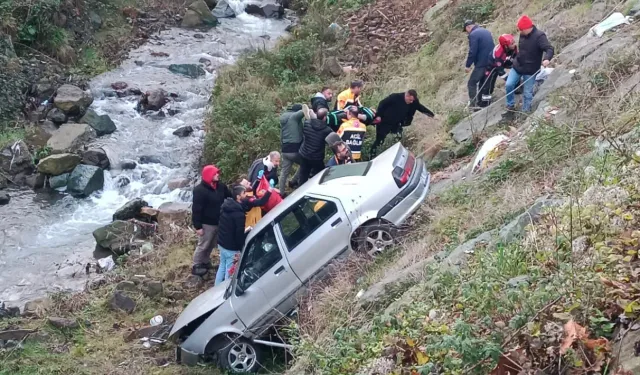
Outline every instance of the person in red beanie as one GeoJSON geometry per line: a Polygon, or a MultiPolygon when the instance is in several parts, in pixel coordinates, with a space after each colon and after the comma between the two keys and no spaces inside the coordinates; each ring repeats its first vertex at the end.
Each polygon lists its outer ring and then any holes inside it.
{"type": "Polygon", "coordinates": [[[231,197],[231,193],[228,187],[224,183],[220,182],[220,170],[214,165],[206,165],[202,171],[202,181],[193,189],[192,222],[198,236],[198,243],[194,252],[192,272],[194,275],[203,276],[212,267],[210,258],[213,248],[217,246],[218,227],[222,204],[225,198],[231,197]]]}
{"type": "Polygon", "coordinates": [[[518,53],[518,49],[513,35],[509,34],[504,34],[499,37],[499,43],[493,50],[490,56],[489,61],[490,64],[485,71],[485,80],[482,89],[480,107],[487,107],[491,102],[493,93],[495,88],[495,84],[498,76],[506,81],[509,73],[504,70],[512,68],[513,62],[518,53]]]}
{"type": "Polygon", "coordinates": [[[521,79],[524,79],[523,88],[523,95],[524,97],[522,109],[523,112],[530,112],[533,99],[533,93],[535,82],[534,76],[538,73],[541,68],[541,63],[543,67],[548,66],[554,54],[554,49],[548,40],[546,34],[537,28],[528,16],[524,15],[518,20],[517,24],[520,34],[518,53],[513,63],[513,67],[510,72],[506,82],[507,99],[507,112],[504,113],[508,116],[513,115],[515,108],[515,91],[519,84],[521,79]]]}

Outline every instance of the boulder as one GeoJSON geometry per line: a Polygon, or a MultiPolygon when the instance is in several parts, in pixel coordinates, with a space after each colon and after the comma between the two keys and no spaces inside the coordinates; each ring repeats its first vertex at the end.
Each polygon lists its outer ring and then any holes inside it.
{"type": "MultiPolygon", "coordinates": [[[[118,255],[123,255],[131,249],[140,245],[141,241],[149,236],[149,231],[140,223],[132,220],[128,221],[123,221],[119,220],[97,229],[93,233],[94,238],[98,246],[103,249],[110,251],[118,255]]],[[[146,224],[148,227],[153,225],[146,224]]]]}
{"type": "Polygon", "coordinates": [[[18,141],[8,145],[0,151],[0,169],[6,176],[14,176],[20,174],[31,174],[35,169],[32,156],[27,145],[24,141],[18,141]]]}
{"type": "Polygon", "coordinates": [[[111,87],[115,90],[123,90],[127,89],[128,85],[127,83],[122,81],[118,81],[111,84],[111,87]]]}
{"type": "Polygon", "coordinates": [[[212,12],[213,16],[219,18],[228,18],[235,17],[236,15],[234,11],[231,7],[226,0],[219,0],[216,5],[212,12]]]}
{"type": "Polygon", "coordinates": [[[204,0],[196,0],[189,5],[185,14],[183,17],[181,27],[191,28],[201,26],[213,27],[217,25],[218,21],[211,11],[207,5],[204,0]]]}
{"type": "Polygon", "coordinates": [[[38,172],[46,174],[52,176],[56,176],[73,171],[78,164],[80,164],[81,160],[80,156],[75,154],[65,153],[63,154],[57,154],[51,155],[43,159],[38,163],[37,168],[38,172]]]}
{"type": "Polygon", "coordinates": [[[163,291],[163,283],[159,281],[150,280],[145,282],[144,282],[142,291],[144,295],[151,298],[156,297],[162,295],[163,291]]]}
{"type": "Polygon", "coordinates": [[[175,135],[179,137],[186,137],[193,133],[194,130],[193,129],[190,125],[186,125],[179,128],[173,132],[173,135],[175,135]]]}
{"type": "Polygon", "coordinates": [[[134,311],[136,307],[136,303],[131,298],[121,291],[115,291],[109,301],[109,306],[112,310],[117,311],[123,311],[130,314],[134,311]]]}
{"type": "Polygon", "coordinates": [[[248,4],[245,8],[246,13],[267,18],[275,18],[279,19],[283,17],[284,13],[284,8],[282,5],[270,3],[258,5],[259,4],[248,4]]]}
{"type": "Polygon", "coordinates": [[[76,197],[86,197],[90,195],[94,192],[102,189],[104,185],[104,171],[98,167],[86,165],[78,165],[72,172],[68,180],[68,187],[67,192],[76,197]]]}
{"type": "Polygon", "coordinates": [[[341,76],[343,72],[342,67],[337,57],[336,56],[332,56],[327,58],[323,61],[322,67],[322,71],[326,74],[332,75],[333,77],[337,77],[341,76]]]}
{"type": "Polygon", "coordinates": [[[155,111],[159,110],[169,101],[168,94],[165,90],[161,89],[154,89],[156,90],[149,91],[143,94],[140,98],[136,109],[140,112],[144,112],[148,110],[155,111]]]}
{"type": "Polygon", "coordinates": [[[46,118],[55,124],[59,125],[67,122],[68,118],[66,114],[61,110],[57,108],[52,108],[47,114],[46,118]]]}
{"type": "Polygon", "coordinates": [[[123,170],[131,170],[136,168],[137,164],[135,161],[131,160],[122,160],[120,164],[120,168],[123,170]]]}
{"type": "Polygon", "coordinates": [[[74,319],[69,319],[57,317],[49,317],[48,319],[48,323],[54,327],[60,329],[75,329],[79,327],[79,326],[78,322],[74,319]]]}
{"type": "Polygon", "coordinates": [[[42,124],[33,127],[28,130],[27,135],[25,139],[28,144],[34,147],[40,148],[44,148],[47,144],[48,140],[52,137],[53,133],[58,129],[52,121],[46,120],[42,124]]]}
{"type": "Polygon", "coordinates": [[[101,148],[97,148],[95,149],[90,149],[82,153],[82,163],[85,164],[95,166],[100,168],[106,170],[110,168],[110,162],[108,157],[105,151],[101,148]]]}
{"type": "Polygon", "coordinates": [[[90,93],[83,90],[76,86],[65,84],[58,88],[54,101],[55,107],[63,111],[68,116],[78,116],[83,114],[93,101],[93,99],[90,93]]]}
{"type": "Polygon", "coordinates": [[[51,309],[52,303],[50,299],[45,297],[46,298],[41,298],[31,301],[27,302],[24,307],[23,313],[22,315],[26,317],[40,317],[44,316],[47,310],[51,309]]]}
{"type": "Polygon", "coordinates": [[[100,136],[113,133],[117,130],[116,126],[108,115],[98,115],[93,109],[88,109],[84,115],[80,120],[81,123],[85,123],[92,127],[96,131],[96,135],[100,136]]]}
{"type": "Polygon", "coordinates": [[[69,123],[63,125],[56,131],[54,133],[48,141],[46,146],[50,147],[52,154],[74,152],[80,150],[84,145],[92,140],[96,137],[96,133],[93,128],[86,124],[69,123]]]}
{"type": "Polygon", "coordinates": [[[186,76],[190,78],[197,78],[206,74],[205,70],[199,65],[195,64],[171,64],[168,69],[173,73],[182,75],[186,76]]]}
{"type": "Polygon", "coordinates": [[[151,221],[156,221],[158,216],[159,212],[158,210],[151,207],[142,207],[139,213],[140,217],[146,220],[151,221]]]}
{"type": "Polygon", "coordinates": [[[25,185],[34,190],[40,189],[44,187],[46,182],[47,177],[45,174],[41,173],[37,173],[27,176],[24,180],[25,185]]]}
{"type": "Polygon", "coordinates": [[[10,198],[9,194],[4,192],[0,192],[0,205],[6,205],[10,202],[10,198]]]}
{"type": "Polygon", "coordinates": [[[121,175],[116,178],[116,185],[119,187],[123,187],[129,185],[131,181],[127,176],[121,175]]]}
{"type": "Polygon", "coordinates": [[[179,226],[188,226],[190,221],[191,211],[190,205],[185,203],[169,202],[162,204],[158,209],[158,223],[162,228],[171,224],[175,224],[179,226]]]}
{"type": "Polygon", "coordinates": [[[49,178],[49,184],[50,188],[55,189],[57,189],[62,188],[67,186],[68,180],[70,173],[65,173],[60,175],[49,178]]]}
{"type": "Polygon", "coordinates": [[[190,180],[185,178],[179,178],[181,179],[176,179],[170,180],[167,184],[168,187],[170,191],[171,191],[185,187],[189,186],[190,182],[190,180]]]}
{"type": "Polygon", "coordinates": [[[128,202],[116,211],[113,215],[113,221],[122,220],[127,220],[135,218],[139,216],[142,208],[148,206],[147,202],[140,198],[135,199],[128,202]]]}

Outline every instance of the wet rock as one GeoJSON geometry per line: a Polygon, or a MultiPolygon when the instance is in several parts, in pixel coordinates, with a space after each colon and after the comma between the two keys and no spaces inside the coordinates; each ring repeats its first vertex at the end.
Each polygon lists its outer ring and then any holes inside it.
{"type": "Polygon", "coordinates": [[[196,0],[189,5],[185,14],[182,20],[181,26],[187,28],[191,28],[201,26],[211,27],[216,26],[218,22],[217,18],[213,15],[211,11],[207,5],[204,0],[196,0]]]}
{"type": "Polygon", "coordinates": [[[190,180],[185,178],[180,178],[182,179],[176,179],[170,180],[167,184],[168,187],[170,191],[171,191],[185,187],[189,186],[190,182],[190,180]]]}
{"type": "Polygon", "coordinates": [[[10,198],[9,194],[4,192],[0,192],[0,205],[6,205],[10,202],[10,198]]]}
{"type": "Polygon", "coordinates": [[[140,210],[139,215],[143,218],[149,221],[154,221],[156,220],[159,213],[159,211],[158,210],[151,207],[142,207],[140,210]]]}
{"type": "Polygon", "coordinates": [[[194,130],[193,129],[190,125],[186,125],[179,128],[173,132],[173,135],[175,135],[179,137],[186,137],[193,133],[194,130]]]}
{"type": "Polygon", "coordinates": [[[133,62],[138,66],[143,66],[145,64],[144,61],[136,60],[133,62]]]}
{"type": "Polygon", "coordinates": [[[199,59],[199,63],[200,63],[206,66],[210,66],[212,64],[211,60],[210,60],[207,58],[203,57],[199,59]]]}
{"type": "Polygon", "coordinates": [[[193,64],[171,64],[168,69],[173,73],[183,75],[193,79],[197,78],[206,74],[205,70],[199,65],[193,64]]]}
{"type": "Polygon", "coordinates": [[[59,189],[67,186],[68,180],[70,173],[65,173],[60,175],[49,178],[49,184],[50,188],[55,189],[59,189]]]}
{"type": "Polygon", "coordinates": [[[430,168],[434,168],[434,169],[446,167],[450,165],[452,160],[455,156],[454,152],[450,150],[445,149],[439,151],[434,157],[429,164],[430,168]]]}
{"type": "Polygon", "coordinates": [[[115,291],[109,301],[110,308],[116,311],[120,310],[125,312],[129,314],[133,313],[136,307],[136,303],[131,298],[121,291],[115,291]]]}
{"type": "Polygon", "coordinates": [[[191,209],[189,204],[183,203],[170,202],[166,202],[161,205],[158,209],[158,224],[162,227],[168,226],[171,224],[175,224],[179,226],[188,226],[190,221],[191,209]]]}
{"type": "Polygon", "coordinates": [[[137,164],[135,161],[131,160],[122,160],[120,164],[120,168],[123,170],[131,170],[136,168],[137,164]]]}
{"type": "Polygon", "coordinates": [[[128,85],[127,83],[122,81],[118,81],[111,84],[111,87],[115,90],[123,90],[127,89],[128,85]]]}
{"type": "Polygon", "coordinates": [[[234,11],[230,6],[226,0],[218,0],[218,1],[215,8],[213,9],[212,13],[215,17],[220,18],[231,18],[236,16],[235,12],[234,11]]]}
{"type": "Polygon", "coordinates": [[[93,128],[86,124],[69,123],[63,125],[56,131],[53,134],[46,144],[50,147],[53,154],[74,152],[82,149],[84,145],[88,143],[96,137],[96,133],[93,128]]]}
{"type": "Polygon", "coordinates": [[[113,133],[117,130],[116,126],[108,115],[98,115],[93,109],[88,109],[85,114],[80,120],[81,123],[85,123],[92,127],[96,131],[96,135],[100,136],[113,133]]]}
{"type": "Polygon", "coordinates": [[[57,317],[49,317],[48,319],[48,323],[54,327],[60,329],[75,329],[79,327],[79,325],[77,321],[73,319],[69,319],[57,317]]]}
{"type": "Polygon", "coordinates": [[[204,285],[204,281],[202,277],[195,275],[189,275],[186,280],[182,283],[183,288],[188,289],[198,289],[203,287],[204,285]]]}
{"type": "Polygon", "coordinates": [[[32,156],[27,145],[24,141],[19,141],[9,145],[8,145],[0,151],[0,169],[6,176],[14,176],[20,174],[31,174],[35,169],[32,156]]]}
{"type": "Polygon", "coordinates": [[[7,188],[9,181],[2,175],[0,175],[0,190],[7,188]]]}
{"type": "Polygon", "coordinates": [[[52,307],[52,301],[48,298],[40,298],[26,303],[22,315],[25,317],[40,317],[44,316],[47,311],[52,307]]]}
{"type": "Polygon", "coordinates": [[[55,107],[63,111],[67,116],[78,116],[83,114],[93,101],[93,98],[89,92],[86,92],[76,86],[65,84],[58,88],[54,102],[55,107]]]}
{"type": "Polygon", "coordinates": [[[143,94],[139,100],[137,107],[138,112],[153,111],[158,111],[169,101],[168,94],[165,90],[161,89],[157,89],[155,90],[149,91],[143,94]]]}
{"type": "Polygon", "coordinates": [[[150,155],[142,155],[144,156],[140,156],[139,161],[142,164],[163,164],[160,158],[156,156],[150,155]]]}
{"type": "Polygon", "coordinates": [[[143,285],[143,289],[142,291],[144,295],[151,298],[156,297],[162,295],[163,291],[163,283],[159,281],[155,281],[151,280],[146,282],[143,285]]]}
{"type": "Polygon", "coordinates": [[[61,110],[57,108],[52,108],[47,114],[46,118],[51,121],[55,124],[59,125],[67,122],[68,119],[66,114],[61,110]]]}
{"type": "Polygon", "coordinates": [[[100,168],[106,170],[110,168],[110,162],[108,157],[105,151],[101,148],[97,148],[95,149],[90,149],[82,153],[82,163],[85,164],[95,166],[100,168]]]}
{"type": "Polygon", "coordinates": [[[248,4],[245,8],[246,13],[267,18],[276,18],[278,19],[283,17],[284,13],[284,9],[281,5],[275,4],[260,4],[262,5],[254,4],[248,4]]]}
{"type": "Polygon", "coordinates": [[[131,291],[133,292],[138,291],[137,285],[132,281],[123,281],[117,284],[115,289],[119,291],[131,291]]]}
{"type": "Polygon", "coordinates": [[[135,218],[139,216],[141,209],[148,206],[147,202],[140,198],[135,199],[128,202],[116,211],[113,215],[113,221],[122,220],[127,220],[135,218]]]}
{"type": "Polygon", "coordinates": [[[199,39],[205,39],[205,36],[202,34],[197,33],[193,35],[194,38],[199,39]]]}
{"type": "MultiPolygon", "coordinates": [[[[93,236],[98,246],[103,249],[110,251],[118,255],[122,255],[134,248],[140,245],[140,241],[148,237],[149,231],[138,222],[132,221],[121,221],[119,220],[97,229],[93,232],[93,236]]],[[[145,225],[151,226],[149,223],[145,225]]]]}
{"type": "Polygon", "coordinates": [[[324,60],[322,65],[322,69],[325,74],[329,74],[333,76],[333,77],[337,77],[341,76],[343,72],[342,67],[337,57],[333,56],[329,57],[324,60]]]}
{"type": "Polygon", "coordinates": [[[80,164],[81,160],[80,156],[75,154],[65,153],[63,154],[57,154],[51,155],[43,159],[38,163],[37,168],[38,172],[46,174],[52,176],[56,176],[73,171],[78,164],[80,164]]]}
{"type": "Polygon", "coordinates": [[[56,130],[58,129],[52,121],[47,120],[40,125],[35,126],[30,129],[29,130],[25,139],[28,144],[34,147],[41,148],[45,147],[48,141],[56,130]]]}
{"type": "Polygon", "coordinates": [[[3,302],[0,305],[0,319],[7,318],[18,317],[20,314],[20,310],[18,306],[10,307],[6,306],[3,302]]]}
{"type": "Polygon", "coordinates": [[[36,173],[26,177],[24,180],[25,185],[29,187],[34,190],[42,189],[45,185],[47,176],[45,174],[41,173],[36,173]]]}
{"type": "Polygon", "coordinates": [[[102,189],[104,185],[104,171],[98,167],[86,165],[78,165],[72,172],[68,180],[68,187],[67,192],[76,197],[86,197],[90,195],[94,192],[102,189]]]}
{"type": "Polygon", "coordinates": [[[116,180],[116,185],[119,187],[123,187],[129,185],[131,181],[127,176],[119,175],[116,180]]]}

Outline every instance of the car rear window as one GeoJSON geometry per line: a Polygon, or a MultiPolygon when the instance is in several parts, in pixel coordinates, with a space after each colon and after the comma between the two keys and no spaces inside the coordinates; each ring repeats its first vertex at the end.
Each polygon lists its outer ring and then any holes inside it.
{"type": "Polygon", "coordinates": [[[358,176],[362,176],[366,175],[372,162],[360,162],[329,167],[325,172],[320,181],[320,184],[336,179],[345,177],[358,176]]]}

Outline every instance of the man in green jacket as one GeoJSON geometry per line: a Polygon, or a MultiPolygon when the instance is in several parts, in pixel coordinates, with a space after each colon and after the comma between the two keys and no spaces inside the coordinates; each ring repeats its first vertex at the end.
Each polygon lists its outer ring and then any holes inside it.
{"type": "MultiPolygon", "coordinates": [[[[281,149],[282,163],[281,174],[279,180],[279,190],[284,195],[287,179],[294,163],[300,166],[301,162],[299,151],[303,139],[302,134],[303,123],[304,117],[304,113],[300,104],[294,104],[283,112],[280,117],[281,133],[281,149]]],[[[293,188],[298,185],[299,177],[299,170],[290,182],[289,187],[293,188]]]]}

